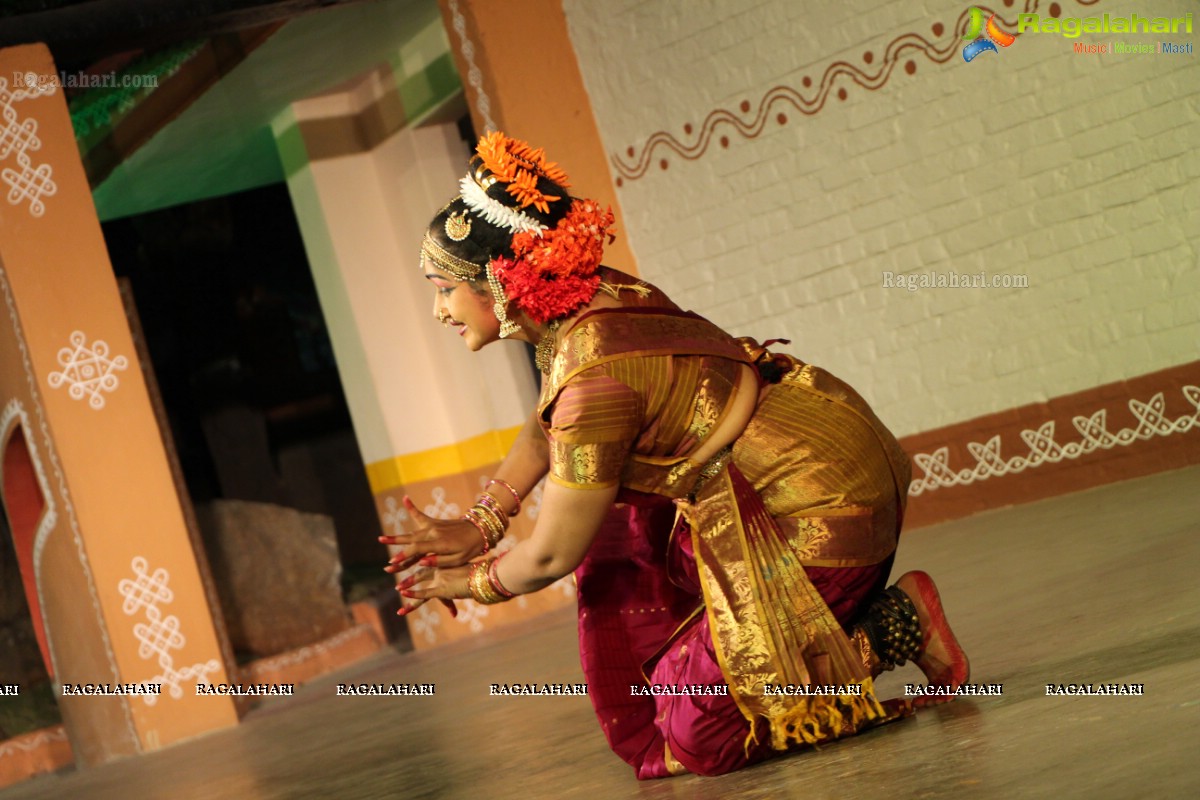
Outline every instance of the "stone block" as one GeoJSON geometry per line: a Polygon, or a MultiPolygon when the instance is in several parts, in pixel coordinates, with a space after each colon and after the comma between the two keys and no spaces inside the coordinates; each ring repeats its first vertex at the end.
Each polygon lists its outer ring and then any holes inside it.
{"type": "Polygon", "coordinates": [[[321,641],[346,629],[350,622],[341,587],[342,566],[339,559],[336,535],[331,518],[270,504],[236,500],[218,500],[195,507],[232,645],[239,655],[261,658],[321,641]]]}

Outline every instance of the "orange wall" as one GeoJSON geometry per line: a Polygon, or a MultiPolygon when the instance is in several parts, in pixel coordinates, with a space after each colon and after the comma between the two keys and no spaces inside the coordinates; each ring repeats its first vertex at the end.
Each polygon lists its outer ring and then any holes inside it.
{"type": "Polygon", "coordinates": [[[120,298],[61,90],[28,92],[8,84],[14,75],[55,76],[57,69],[44,45],[0,50],[0,102],[32,138],[0,158],[5,174],[22,173],[37,190],[14,201],[5,184],[6,201],[0,201],[0,266],[5,312],[0,340],[0,409],[14,402],[24,411],[18,420],[32,457],[40,464],[52,513],[35,546],[35,576],[58,683],[175,682],[180,696],[168,692],[148,703],[144,697],[60,697],[60,705],[75,754],[87,764],[160,746],[236,722],[236,712],[228,698],[195,697],[196,668],[213,683],[227,680],[212,619],[120,298]],[[142,646],[153,637],[158,649],[142,646]]]}

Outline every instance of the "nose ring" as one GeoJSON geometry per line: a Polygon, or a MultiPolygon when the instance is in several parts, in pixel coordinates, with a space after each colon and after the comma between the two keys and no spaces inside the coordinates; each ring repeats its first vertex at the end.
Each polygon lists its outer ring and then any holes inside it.
{"type": "Polygon", "coordinates": [[[442,324],[446,325],[449,318],[448,313],[444,310],[440,310],[437,316],[438,321],[442,324]]]}

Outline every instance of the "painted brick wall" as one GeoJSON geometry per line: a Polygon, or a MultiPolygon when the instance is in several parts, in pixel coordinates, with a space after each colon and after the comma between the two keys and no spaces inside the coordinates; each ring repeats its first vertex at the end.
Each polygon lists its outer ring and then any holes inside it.
{"type": "MultiPolygon", "coordinates": [[[[898,434],[905,435],[1181,364],[1200,358],[1200,55],[1086,55],[1073,53],[1072,42],[1193,42],[1198,34],[1085,35],[1073,40],[1050,34],[1025,34],[1012,46],[965,63],[960,54],[969,5],[952,2],[753,2],[746,0],[604,2],[563,0],[570,32],[620,194],[629,237],[643,275],[680,301],[738,334],[793,338],[790,351],[851,381],[898,434]],[[914,274],[941,272],[1028,275],[1028,288],[934,289],[883,288],[883,272],[914,274]]],[[[1045,16],[1057,4],[1063,16],[1184,14],[1196,10],[1188,1],[1030,3],[1023,5],[1045,16]]],[[[1020,4],[996,3],[1003,29],[1014,31],[1020,4]]]]}

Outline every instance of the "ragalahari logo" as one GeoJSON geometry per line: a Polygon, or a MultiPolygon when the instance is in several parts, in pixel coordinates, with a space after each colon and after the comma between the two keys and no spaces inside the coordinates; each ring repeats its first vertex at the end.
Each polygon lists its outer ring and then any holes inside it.
{"type": "Polygon", "coordinates": [[[987,51],[998,52],[997,45],[1007,48],[1016,40],[1015,36],[1004,31],[996,24],[994,12],[984,24],[983,12],[978,8],[972,7],[969,12],[968,27],[962,39],[969,41],[962,52],[965,61],[969,62],[982,53],[987,51]]]}

